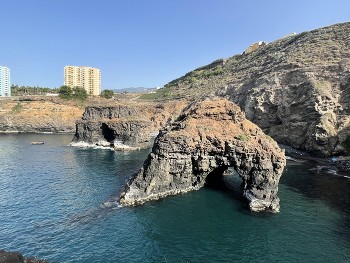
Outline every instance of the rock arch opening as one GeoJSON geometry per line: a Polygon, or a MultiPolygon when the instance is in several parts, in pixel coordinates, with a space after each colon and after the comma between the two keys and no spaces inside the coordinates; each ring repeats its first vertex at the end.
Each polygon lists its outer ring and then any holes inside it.
{"type": "Polygon", "coordinates": [[[107,124],[103,123],[102,122],[101,129],[102,134],[106,141],[107,141],[113,145],[114,143],[115,138],[116,140],[116,136],[114,132],[111,128],[109,128],[107,124]]]}
{"type": "Polygon", "coordinates": [[[232,197],[237,200],[243,200],[244,182],[235,169],[231,166],[224,166],[216,169],[210,173],[208,175],[205,180],[205,187],[227,193],[232,197]]]}
{"type": "Polygon", "coordinates": [[[226,189],[226,185],[225,183],[224,176],[226,176],[228,169],[228,167],[226,166],[222,166],[215,169],[211,172],[209,173],[205,179],[205,186],[210,187],[208,188],[213,188],[222,190],[226,189]]]}

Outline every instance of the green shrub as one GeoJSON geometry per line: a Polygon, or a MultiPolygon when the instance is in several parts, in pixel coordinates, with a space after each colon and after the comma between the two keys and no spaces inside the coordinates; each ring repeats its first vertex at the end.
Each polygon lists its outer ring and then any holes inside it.
{"type": "Polygon", "coordinates": [[[59,96],[60,98],[65,99],[70,99],[72,98],[73,90],[72,91],[71,87],[67,86],[61,86],[58,90],[59,96]]]}
{"type": "Polygon", "coordinates": [[[12,107],[12,112],[17,113],[21,111],[22,111],[23,107],[24,106],[19,103],[16,104],[16,105],[12,107]]]}
{"type": "Polygon", "coordinates": [[[168,87],[158,89],[155,93],[150,93],[142,94],[140,97],[140,99],[167,99],[172,97],[171,89],[168,87]]]}
{"type": "Polygon", "coordinates": [[[103,90],[100,95],[100,97],[107,98],[105,99],[110,99],[112,98],[114,94],[113,90],[111,90],[105,89],[107,90],[103,90]]]}
{"type": "Polygon", "coordinates": [[[72,98],[78,100],[83,101],[87,99],[88,95],[85,89],[81,87],[75,87],[71,90],[73,91],[72,98]]]}
{"type": "Polygon", "coordinates": [[[249,141],[250,137],[249,135],[245,134],[241,134],[235,137],[235,138],[242,141],[249,141]]]}

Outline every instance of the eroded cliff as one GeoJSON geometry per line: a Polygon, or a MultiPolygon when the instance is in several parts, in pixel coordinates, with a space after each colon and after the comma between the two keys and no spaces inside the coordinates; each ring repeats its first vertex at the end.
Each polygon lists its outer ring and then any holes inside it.
{"type": "Polygon", "coordinates": [[[0,132],[21,132],[25,133],[32,132],[72,133],[75,131],[75,121],[80,118],[85,109],[77,103],[70,101],[65,101],[58,98],[47,97],[43,96],[31,97],[20,97],[0,98],[0,132]]]}
{"type": "Polygon", "coordinates": [[[233,167],[242,179],[242,192],[252,211],[258,211],[267,210],[275,212],[279,211],[279,201],[277,194],[279,180],[286,162],[284,152],[271,137],[265,135],[261,129],[246,119],[244,113],[240,111],[239,107],[226,100],[214,100],[193,103],[186,107],[177,119],[159,133],[156,139],[152,150],[140,171],[130,179],[121,195],[119,200],[121,205],[135,205],[167,196],[199,189],[204,186],[208,177],[220,178],[229,167],[233,167]]]}
{"type": "Polygon", "coordinates": [[[196,98],[215,95],[222,96],[237,104],[246,114],[247,118],[256,124],[277,141],[301,150],[307,151],[315,155],[326,156],[350,154],[350,80],[350,23],[342,23],[319,29],[290,36],[280,39],[249,53],[219,60],[190,72],[184,76],[167,84],[164,89],[158,92],[158,96],[165,95],[171,98],[196,98]]]}
{"type": "Polygon", "coordinates": [[[82,118],[76,122],[76,132],[72,143],[86,143],[103,146],[112,147],[117,150],[123,150],[144,147],[150,147],[152,139],[165,124],[173,120],[173,116],[178,115],[181,110],[187,103],[184,101],[160,103],[132,102],[130,101],[126,103],[119,102],[109,106],[90,106],[86,108],[82,118]]]}

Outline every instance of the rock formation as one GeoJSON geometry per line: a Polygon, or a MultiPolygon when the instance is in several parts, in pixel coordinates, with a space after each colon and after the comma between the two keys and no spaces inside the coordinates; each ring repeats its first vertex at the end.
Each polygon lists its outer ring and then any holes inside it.
{"type": "Polygon", "coordinates": [[[73,133],[75,129],[75,121],[80,118],[85,108],[78,107],[74,102],[70,101],[62,100],[56,97],[34,96],[28,97],[24,96],[22,97],[9,97],[0,99],[0,132],[19,132],[24,133],[41,132],[64,133],[73,133]]]}
{"type": "Polygon", "coordinates": [[[90,106],[86,107],[82,119],[76,122],[76,132],[73,140],[73,144],[82,142],[97,145],[112,147],[116,150],[122,150],[147,147],[151,146],[152,139],[158,132],[161,126],[165,125],[167,121],[170,121],[173,115],[181,111],[186,102],[181,102],[164,104],[158,103],[153,105],[141,103],[116,104],[109,106],[90,106]]]}
{"type": "Polygon", "coordinates": [[[120,196],[120,205],[135,205],[167,196],[199,189],[205,185],[207,178],[220,178],[228,167],[233,167],[242,179],[243,195],[247,200],[252,211],[268,210],[274,212],[279,211],[279,199],[277,195],[279,180],[285,165],[284,151],[280,149],[275,141],[263,133],[261,129],[246,119],[244,113],[240,111],[239,107],[226,100],[214,100],[194,103],[185,108],[176,121],[161,131],[155,140],[153,148],[140,171],[130,179],[120,196]]]}
{"type": "Polygon", "coordinates": [[[237,104],[245,112],[248,119],[255,123],[278,142],[322,157],[335,155],[350,154],[350,147],[345,147],[346,141],[350,139],[350,23],[343,23],[282,38],[247,54],[239,55],[223,60],[219,60],[209,65],[197,69],[167,84],[164,89],[174,97],[194,98],[213,95],[222,96],[237,104]]]}
{"type": "Polygon", "coordinates": [[[91,106],[86,108],[81,120],[77,121],[76,126],[76,133],[73,139],[73,142],[83,141],[92,144],[96,144],[104,146],[117,146],[118,141],[120,145],[137,146],[139,147],[143,145],[148,146],[151,138],[152,129],[147,129],[152,127],[152,123],[149,121],[137,118],[138,113],[136,109],[126,106],[118,106],[102,107],[104,106],[97,107],[91,106]]]}
{"type": "Polygon", "coordinates": [[[22,256],[22,254],[18,252],[10,252],[3,250],[0,249],[0,263],[48,263],[48,261],[46,260],[37,259],[33,257],[27,258],[22,256]]]}

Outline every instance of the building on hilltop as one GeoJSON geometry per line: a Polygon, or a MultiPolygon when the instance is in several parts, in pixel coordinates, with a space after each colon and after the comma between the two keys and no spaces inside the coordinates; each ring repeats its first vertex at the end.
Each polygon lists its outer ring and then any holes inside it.
{"type": "Polygon", "coordinates": [[[10,70],[8,67],[0,66],[0,96],[3,97],[7,96],[11,96],[11,91],[10,74],[10,70]]]}
{"type": "Polygon", "coordinates": [[[263,41],[259,41],[259,42],[254,43],[247,48],[243,53],[243,54],[247,54],[256,50],[267,45],[268,43],[263,41]]]}
{"type": "Polygon", "coordinates": [[[84,88],[87,92],[87,94],[96,96],[100,95],[101,91],[101,72],[99,69],[90,67],[80,66],[64,66],[64,85],[72,88],[75,87],[80,87],[84,88]]]}

